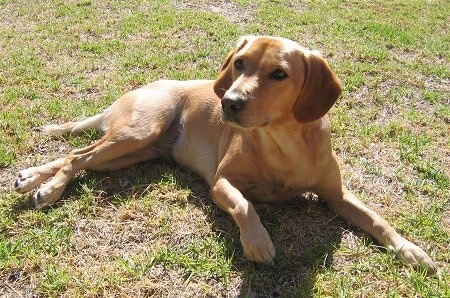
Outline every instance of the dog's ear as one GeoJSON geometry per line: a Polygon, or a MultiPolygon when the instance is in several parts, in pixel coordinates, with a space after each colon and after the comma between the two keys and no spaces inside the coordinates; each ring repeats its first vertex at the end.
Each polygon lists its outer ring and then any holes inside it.
{"type": "Polygon", "coordinates": [[[235,54],[246,45],[248,41],[248,37],[242,37],[238,42],[235,48],[229,52],[214,84],[214,91],[219,98],[222,98],[227,90],[231,87],[233,79],[232,76],[233,65],[232,61],[235,54]]]}
{"type": "Polygon", "coordinates": [[[223,64],[218,76],[214,84],[214,91],[219,98],[222,98],[232,83],[232,68],[231,61],[236,51],[235,49],[231,51],[230,51],[226,58],[224,63],[223,64]]]}
{"type": "Polygon", "coordinates": [[[304,57],[305,61],[305,80],[300,94],[293,108],[294,116],[297,121],[301,123],[305,123],[314,121],[324,116],[339,97],[342,91],[340,81],[331,69],[326,61],[318,54],[314,52],[304,57]]]}

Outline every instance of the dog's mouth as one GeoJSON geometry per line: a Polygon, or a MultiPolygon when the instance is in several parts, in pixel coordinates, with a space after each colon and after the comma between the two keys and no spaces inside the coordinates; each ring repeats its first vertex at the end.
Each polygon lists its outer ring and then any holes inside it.
{"type": "Polygon", "coordinates": [[[244,126],[241,120],[236,114],[230,113],[222,112],[222,121],[225,123],[227,123],[234,126],[238,126],[244,128],[245,128],[245,124],[244,126]]]}
{"type": "Polygon", "coordinates": [[[237,116],[239,115],[222,112],[221,115],[221,121],[228,124],[233,127],[243,129],[255,129],[260,127],[264,127],[270,124],[269,120],[261,122],[260,119],[247,119],[237,116]]]}
{"type": "Polygon", "coordinates": [[[221,121],[230,125],[237,128],[245,128],[240,122],[238,118],[236,115],[230,114],[222,111],[221,116],[221,121]]]}

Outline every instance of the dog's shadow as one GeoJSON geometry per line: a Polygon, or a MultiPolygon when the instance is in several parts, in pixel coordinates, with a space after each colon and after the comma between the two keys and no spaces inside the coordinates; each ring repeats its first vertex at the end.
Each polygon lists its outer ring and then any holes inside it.
{"type": "MultiPolygon", "coordinates": [[[[129,169],[103,174],[88,172],[81,177],[75,178],[68,186],[63,197],[77,197],[81,192],[79,185],[89,181],[94,181],[90,187],[96,192],[103,194],[104,199],[94,202],[101,205],[118,205],[129,199],[131,192],[135,191],[134,185],[138,184],[143,186],[157,184],[161,181],[161,175],[168,171],[170,175],[182,188],[191,190],[191,195],[187,203],[201,209],[206,215],[214,230],[228,247],[228,251],[232,259],[233,269],[240,277],[242,281],[238,292],[239,297],[308,297],[313,296],[316,279],[319,269],[332,265],[334,252],[340,244],[343,230],[348,227],[345,222],[336,217],[323,203],[310,196],[300,197],[273,204],[255,204],[256,209],[264,225],[267,229],[277,250],[277,255],[273,265],[263,265],[250,262],[244,258],[239,239],[239,232],[237,227],[230,216],[215,206],[208,194],[208,187],[202,179],[173,165],[160,161],[153,161],[140,164],[129,169]],[[129,176],[125,171],[133,171],[129,176]]],[[[28,202],[15,206],[17,212],[32,208],[32,204],[28,202]]]]}
{"type": "Polygon", "coordinates": [[[334,252],[340,246],[344,223],[328,210],[322,202],[307,196],[295,198],[278,204],[268,204],[254,205],[264,225],[268,230],[277,251],[277,255],[273,266],[256,264],[247,262],[240,254],[234,265],[243,272],[245,278],[240,293],[242,297],[312,297],[318,271],[322,268],[327,268],[332,265],[334,252]]]}

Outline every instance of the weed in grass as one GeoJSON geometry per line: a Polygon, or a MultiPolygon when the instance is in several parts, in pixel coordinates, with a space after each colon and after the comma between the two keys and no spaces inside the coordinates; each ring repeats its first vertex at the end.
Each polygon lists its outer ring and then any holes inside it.
{"type": "Polygon", "coordinates": [[[34,253],[41,251],[46,254],[56,256],[66,248],[69,242],[70,237],[71,233],[71,228],[64,226],[56,227],[54,226],[46,225],[41,228],[29,228],[26,232],[25,237],[23,243],[27,242],[34,243],[34,247],[32,249],[29,253],[31,258],[34,253]]]}
{"type": "Polygon", "coordinates": [[[36,289],[37,292],[43,295],[48,296],[58,296],[63,293],[67,286],[71,278],[70,274],[67,270],[60,267],[60,266],[50,264],[46,266],[46,267],[43,273],[43,279],[39,283],[36,289]]]}
{"type": "Polygon", "coordinates": [[[14,152],[8,151],[4,148],[0,148],[0,168],[4,168],[12,164],[16,161],[17,158],[14,152]]]}
{"type": "Polygon", "coordinates": [[[1,266],[4,267],[8,267],[12,265],[16,265],[18,261],[17,257],[19,250],[20,252],[20,247],[23,243],[16,241],[13,242],[9,240],[11,239],[6,239],[2,237],[0,240],[0,258],[1,266]]]}

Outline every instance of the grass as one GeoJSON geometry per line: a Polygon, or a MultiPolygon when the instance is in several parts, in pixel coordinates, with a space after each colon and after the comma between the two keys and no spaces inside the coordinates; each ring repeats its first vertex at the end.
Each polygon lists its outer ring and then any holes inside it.
{"type": "Polygon", "coordinates": [[[449,221],[450,141],[448,136],[450,91],[448,1],[403,0],[389,1],[193,1],[46,1],[0,0],[0,257],[0,294],[10,297],[31,296],[56,297],[103,296],[242,297],[450,297],[449,221]],[[343,82],[344,94],[331,112],[334,148],[340,159],[346,183],[365,203],[389,220],[401,233],[428,251],[440,268],[436,276],[428,277],[405,266],[368,237],[338,218],[314,198],[256,207],[273,239],[278,253],[274,266],[253,264],[244,260],[237,229],[230,218],[210,201],[205,183],[191,173],[158,161],[111,173],[81,173],[69,186],[61,202],[48,209],[34,210],[28,198],[13,192],[12,185],[18,170],[54,159],[95,139],[98,135],[91,132],[76,138],[47,138],[35,128],[48,123],[69,121],[97,113],[126,91],[158,78],[190,79],[215,77],[225,55],[242,34],[272,34],[291,38],[310,48],[321,50],[343,82]]]}

